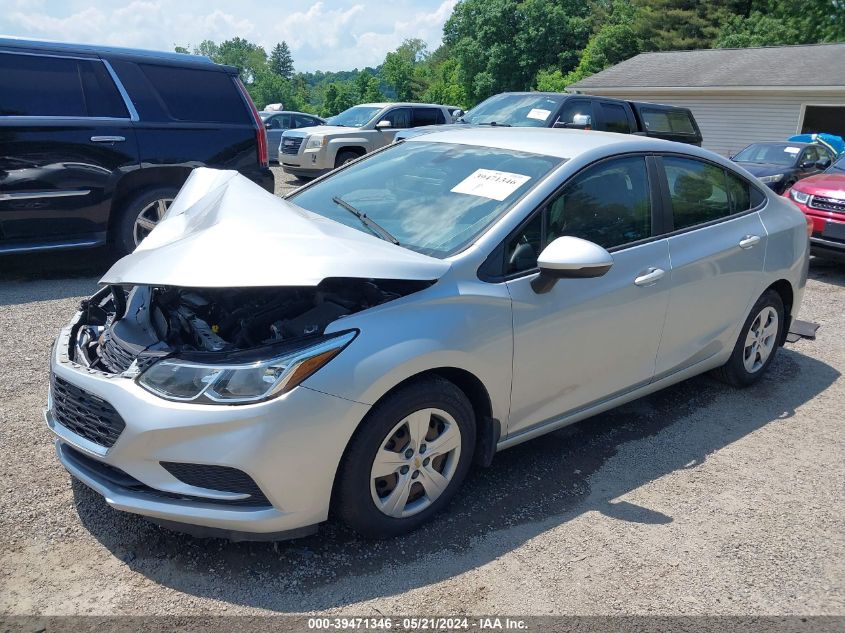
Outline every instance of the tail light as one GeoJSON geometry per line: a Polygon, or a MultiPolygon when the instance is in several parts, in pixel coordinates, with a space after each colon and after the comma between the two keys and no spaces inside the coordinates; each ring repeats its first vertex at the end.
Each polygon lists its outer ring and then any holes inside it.
{"type": "Polygon", "coordinates": [[[263,167],[269,167],[269,160],[268,147],[266,133],[263,122],[254,103],[239,77],[235,81],[242,96],[249,106],[256,126],[257,157],[259,164],[263,167]]]}
{"type": "Polygon", "coordinates": [[[811,237],[814,231],[814,221],[812,217],[808,215],[805,215],[807,233],[808,237],[811,237]]]}

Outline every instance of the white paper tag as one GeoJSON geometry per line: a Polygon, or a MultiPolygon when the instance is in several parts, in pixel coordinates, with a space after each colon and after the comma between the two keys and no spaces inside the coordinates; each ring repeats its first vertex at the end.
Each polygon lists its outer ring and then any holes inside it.
{"type": "Polygon", "coordinates": [[[527,115],[526,114],[527,118],[535,119],[544,121],[548,118],[552,111],[544,109],[536,108],[529,111],[527,115]]]}
{"type": "Polygon", "coordinates": [[[504,200],[512,193],[531,178],[530,176],[494,170],[478,169],[450,190],[454,192],[488,198],[500,201],[504,200]]]}
{"type": "Polygon", "coordinates": [[[796,154],[800,151],[800,147],[787,146],[789,147],[784,148],[784,152],[792,154],[796,154]]]}

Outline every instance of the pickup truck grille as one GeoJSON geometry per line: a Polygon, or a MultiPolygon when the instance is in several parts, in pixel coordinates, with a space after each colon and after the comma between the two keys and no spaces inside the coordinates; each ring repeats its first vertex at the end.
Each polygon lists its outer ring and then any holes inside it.
{"type": "Polygon", "coordinates": [[[811,198],[808,205],[811,208],[815,209],[840,213],[845,213],[845,200],[840,200],[833,198],[831,198],[813,195],[811,198]]]}
{"type": "Polygon", "coordinates": [[[294,155],[298,154],[301,145],[304,139],[303,137],[291,137],[287,138],[283,137],[281,144],[281,151],[283,154],[294,155]]]}

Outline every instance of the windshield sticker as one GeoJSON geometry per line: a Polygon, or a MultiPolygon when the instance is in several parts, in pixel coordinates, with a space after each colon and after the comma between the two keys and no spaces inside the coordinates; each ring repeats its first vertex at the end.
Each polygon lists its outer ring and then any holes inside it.
{"type": "Polygon", "coordinates": [[[548,118],[552,111],[546,109],[534,108],[528,112],[527,117],[528,118],[544,121],[548,118]]]}
{"type": "Polygon", "coordinates": [[[800,147],[787,146],[789,147],[784,148],[784,152],[792,154],[796,154],[800,151],[800,147]]]}
{"type": "Polygon", "coordinates": [[[530,176],[494,170],[478,169],[450,190],[454,192],[503,201],[526,182],[530,180],[530,176]]]}

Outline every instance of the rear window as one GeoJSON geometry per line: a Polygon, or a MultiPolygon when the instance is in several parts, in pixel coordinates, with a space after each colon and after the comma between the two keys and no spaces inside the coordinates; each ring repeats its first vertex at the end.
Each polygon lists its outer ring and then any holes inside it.
{"type": "Polygon", "coordinates": [[[102,62],[98,60],[89,60],[44,56],[0,53],[0,115],[11,116],[107,117],[128,118],[127,109],[110,75],[102,62]]]}
{"type": "Polygon", "coordinates": [[[680,110],[663,110],[644,108],[640,110],[646,132],[692,135],[696,134],[695,129],[688,113],[680,110]]]}
{"type": "Polygon", "coordinates": [[[176,120],[215,123],[252,123],[252,118],[231,76],[224,72],[217,71],[146,64],[139,64],[140,68],[160,97],[163,105],[171,117],[176,120]]]}

